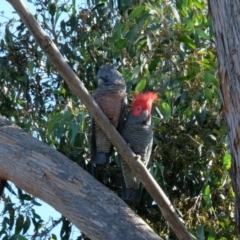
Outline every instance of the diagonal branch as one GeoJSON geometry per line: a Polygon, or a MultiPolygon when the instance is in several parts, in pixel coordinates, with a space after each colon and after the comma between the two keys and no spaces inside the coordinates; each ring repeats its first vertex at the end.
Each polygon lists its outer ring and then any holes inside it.
{"type": "Polygon", "coordinates": [[[103,113],[85,87],[69,66],[51,39],[47,35],[27,8],[22,0],[7,0],[14,8],[18,13],[20,17],[44,52],[51,62],[65,80],[72,90],[81,100],[88,110],[90,114],[102,129],[120,154],[129,164],[135,172],[149,193],[157,203],[165,218],[168,222],[179,239],[187,240],[192,238],[190,234],[185,227],[177,215],[172,205],[160,187],[156,182],[140,160],[138,158],[131,150],[119,134],[116,129],[112,126],[107,118],[103,113]]]}

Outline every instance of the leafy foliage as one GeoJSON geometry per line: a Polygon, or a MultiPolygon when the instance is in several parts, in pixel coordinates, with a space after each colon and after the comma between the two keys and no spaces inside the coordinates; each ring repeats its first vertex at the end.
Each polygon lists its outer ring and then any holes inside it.
{"type": "MultiPolygon", "coordinates": [[[[206,0],[130,1],[123,0],[113,1],[86,1],[86,7],[77,6],[75,0],[69,2],[33,0],[36,10],[35,16],[54,41],[71,66],[91,93],[96,87],[96,72],[101,64],[114,64],[121,72],[126,80],[130,103],[134,92],[153,90],[157,92],[160,98],[153,110],[153,126],[155,134],[153,150],[149,170],[173,203],[179,214],[192,234],[199,239],[236,239],[233,224],[233,194],[228,173],[230,166],[230,156],[227,152],[226,130],[219,113],[221,106],[218,91],[218,80],[216,76],[217,63],[210,19],[208,19],[206,0]]],[[[1,113],[42,141],[54,147],[94,175],[100,181],[118,194],[121,192],[122,178],[117,155],[113,156],[109,169],[93,169],[89,166],[90,154],[90,117],[86,109],[68,87],[60,76],[46,58],[22,22],[18,20],[12,19],[4,23],[5,31],[1,36],[0,79],[0,105],[1,113]]],[[[32,208],[36,202],[33,197],[20,191],[16,195],[21,203],[20,205],[13,204],[6,192],[4,200],[6,206],[2,214],[2,227],[0,234],[4,239],[25,239],[29,237],[29,226],[34,226],[35,232],[32,238],[37,239],[40,235],[39,229],[44,228],[45,224],[37,213],[32,208]]],[[[176,239],[151,197],[145,191],[142,202],[138,203],[127,202],[160,236],[169,239],[176,239]]],[[[70,221],[62,217],[61,239],[68,239],[72,230],[70,221]]],[[[49,229],[44,235],[50,239],[58,239],[49,229]]],[[[89,239],[82,234],[78,239],[89,239]]]]}

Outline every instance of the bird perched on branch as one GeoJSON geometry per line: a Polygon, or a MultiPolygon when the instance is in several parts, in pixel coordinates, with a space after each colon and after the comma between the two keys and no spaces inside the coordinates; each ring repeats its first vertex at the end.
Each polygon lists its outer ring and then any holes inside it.
{"type": "MultiPolygon", "coordinates": [[[[117,128],[122,124],[127,103],[126,91],[126,87],[125,82],[121,74],[112,66],[102,66],[99,70],[97,74],[98,82],[98,86],[93,95],[94,99],[107,117],[113,125],[117,128]]],[[[98,125],[93,118],[92,123],[92,144],[91,148],[92,154],[92,163],[98,165],[102,165],[107,166],[109,163],[110,156],[113,148],[111,143],[98,125]]]]}
{"type": "MultiPolygon", "coordinates": [[[[126,120],[123,124],[123,126],[120,133],[126,142],[128,144],[135,154],[140,156],[143,163],[146,167],[149,161],[152,149],[153,137],[153,133],[151,125],[151,114],[152,104],[157,98],[157,94],[153,92],[149,92],[145,93],[140,93],[136,95],[133,101],[131,109],[128,115],[126,120]]],[[[121,164],[125,185],[122,191],[122,199],[140,201],[141,197],[141,189],[140,182],[125,160],[121,157],[121,164]]]]}

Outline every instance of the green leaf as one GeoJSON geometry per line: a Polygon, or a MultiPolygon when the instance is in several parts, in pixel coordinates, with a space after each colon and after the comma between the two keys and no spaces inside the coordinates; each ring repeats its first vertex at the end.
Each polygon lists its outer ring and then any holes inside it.
{"type": "Polygon", "coordinates": [[[48,128],[47,128],[50,133],[51,133],[57,129],[55,128],[59,125],[61,118],[61,114],[55,114],[57,115],[53,115],[48,121],[48,128]]]}
{"type": "Polygon", "coordinates": [[[212,91],[208,88],[204,88],[203,92],[204,90],[204,94],[206,98],[208,101],[208,102],[212,103],[212,99],[213,101],[212,96],[212,91]]]}
{"type": "Polygon", "coordinates": [[[18,99],[18,104],[22,106],[24,105],[24,101],[22,99],[18,99]]]}
{"type": "Polygon", "coordinates": [[[64,131],[64,127],[63,126],[59,126],[57,129],[56,134],[57,138],[61,138],[63,135],[64,131]]]}
{"type": "Polygon", "coordinates": [[[209,185],[208,185],[204,187],[203,192],[203,198],[208,208],[210,208],[212,205],[211,198],[211,194],[209,185]]]}
{"type": "Polygon", "coordinates": [[[147,35],[147,45],[150,51],[152,50],[152,45],[149,35],[147,35]]]}
{"type": "Polygon", "coordinates": [[[57,5],[56,7],[56,3],[52,3],[50,4],[49,5],[49,12],[52,17],[55,15],[57,5]]]}
{"type": "Polygon", "coordinates": [[[216,233],[214,229],[214,228],[211,227],[209,230],[209,232],[207,240],[215,240],[216,238],[216,233]]]}
{"type": "Polygon", "coordinates": [[[205,240],[204,233],[204,226],[200,225],[202,226],[198,226],[197,229],[197,233],[200,240],[205,240]]]}
{"type": "Polygon", "coordinates": [[[12,34],[9,30],[8,26],[5,31],[5,39],[6,43],[12,47],[13,47],[15,42],[13,41],[12,34]]]}
{"type": "Polygon", "coordinates": [[[49,61],[47,59],[46,66],[47,74],[48,78],[50,75],[52,66],[51,65],[49,61]]]}
{"type": "Polygon", "coordinates": [[[12,209],[9,209],[8,214],[9,212],[9,222],[8,222],[10,230],[13,228],[15,221],[15,214],[16,212],[14,208],[10,208],[12,209]]]}
{"type": "Polygon", "coordinates": [[[214,73],[210,72],[204,72],[202,76],[202,80],[206,83],[210,83],[214,84],[217,88],[219,85],[219,83],[215,77],[214,73]]]}
{"type": "Polygon", "coordinates": [[[71,128],[72,132],[71,137],[71,142],[70,140],[71,144],[73,144],[76,136],[78,132],[78,127],[75,121],[74,120],[71,124],[71,128]]]}
{"type": "Polygon", "coordinates": [[[138,65],[134,68],[131,78],[131,80],[138,77],[140,70],[140,66],[138,65]]]}
{"type": "Polygon", "coordinates": [[[77,10],[76,9],[76,0],[72,0],[72,5],[71,3],[72,10],[72,14],[75,15],[76,15],[77,10]]]}
{"type": "Polygon", "coordinates": [[[168,103],[165,102],[161,104],[161,112],[163,116],[163,120],[165,121],[169,120],[169,119],[171,115],[171,108],[168,103]]]}
{"type": "Polygon", "coordinates": [[[122,33],[123,24],[121,23],[116,23],[115,27],[114,28],[114,34],[115,32],[120,39],[122,36],[123,31],[122,33]]]}
{"type": "Polygon", "coordinates": [[[34,198],[31,202],[33,205],[38,206],[42,206],[42,204],[37,202],[34,198]]]}
{"type": "Polygon", "coordinates": [[[226,169],[229,170],[231,166],[231,155],[229,153],[225,152],[223,159],[223,164],[226,169]]]}
{"type": "Polygon", "coordinates": [[[34,209],[31,209],[31,213],[32,212],[34,218],[41,219],[41,217],[37,214],[36,214],[34,209]]]}
{"type": "Polygon", "coordinates": [[[16,204],[12,203],[7,203],[4,209],[2,214],[4,214],[10,210],[14,208],[12,207],[16,204]]]}
{"type": "Polygon", "coordinates": [[[48,240],[57,240],[57,236],[54,234],[50,234],[52,235],[50,239],[48,240]]]}
{"type": "Polygon", "coordinates": [[[146,79],[142,79],[137,85],[135,89],[136,92],[140,92],[145,88],[146,84],[146,79]]]}
{"type": "Polygon", "coordinates": [[[68,110],[64,112],[62,116],[63,116],[62,120],[65,121],[71,121],[73,119],[73,115],[71,111],[68,110]]]}
{"type": "Polygon", "coordinates": [[[190,37],[185,35],[186,36],[182,36],[178,37],[178,41],[181,42],[182,42],[189,45],[192,49],[195,49],[197,47],[195,45],[190,37]]]}
{"type": "Polygon", "coordinates": [[[188,18],[184,21],[190,29],[191,30],[193,31],[194,29],[194,22],[192,21],[193,20],[188,18]]]}
{"type": "Polygon", "coordinates": [[[65,97],[67,92],[66,88],[62,88],[61,91],[61,92],[65,97]]]}
{"type": "Polygon", "coordinates": [[[23,215],[20,214],[17,219],[16,221],[15,230],[15,234],[19,234],[23,228],[24,219],[23,215]]]}
{"type": "Polygon", "coordinates": [[[71,230],[71,224],[66,218],[62,218],[62,227],[60,231],[60,235],[63,239],[64,234],[66,236],[70,234],[71,230]]]}
{"type": "Polygon", "coordinates": [[[155,71],[155,70],[159,63],[161,63],[161,58],[160,57],[157,57],[153,58],[149,65],[149,71],[155,71]]]}
{"type": "MultiPolygon", "coordinates": [[[[69,22],[70,23],[71,31],[72,33],[75,29],[76,31],[77,25],[78,27],[78,22],[77,18],[74,14],[72,15],[71,16],[69,22]]],[[[75,6],[73,9],[73,13],[75,11],[74,8],[75,10],[75,6]]]]}
{"type": "Polygon", "coordinates": [[[84,112],[80,114],[77,118],[78,125],[80,122],[80,131],[83,132],[84,132],[85,123],[84,119],[86,118],[86,112],[85,114],[84,112]]]}
{"type": "Polygon", "coordinates": [[[5,44],[3,39],[1,39],[1,51],[3,51],[5,44]]]}
{"type": "Polygon", "coordinates": [[[180,24],[181,20],[180,22],[180,17],[178,12],[174,6],[172,5],[170,6],[175,17],[178,23],[179,22],[180,24]]]}
{"type": "Polygon", "coordinates": [[[34,63],[34,61],[30,61],[28,64],[28,68],[29,72],[33,75],[34,63]]]}
{"type": "Polygon", "coordinates": [[[196,0],[198,1],[194,1],[194,5],[198,7],[200,10],[204,10],[205,9],[205,5],[201,3],[199,2],[201,1],[196,0]]]}
{"type": "Polygon", "coordinates": [[[130,12],[129,18],[135,18],[141,14],[145,8],[144,6],[140,5],[141,6],[137,6],[136,9],[135,7],[131,13],[130,12]]]}
{"type": "Polygon", "coordinates": [[[137,33],[137,28],[135,27],[133,28],[129,31],[126,33],[125,38],[129,40],[131,43],[135,42],[137,33]]]}
{"type": "Polygon", "coordinates": [[[198,36],[203,38],[204,39],[209,40],[209,36],[202,30],[200,29],[196,29],[195,31],[198,36]]]}
{"type": "Polygon", "coordinates": [[[62,32],[64,37],[66,37],[66,25],[64,20],[63,19],[60,23],[61,30],[62,32]]]}
{"type": "Polygon", "coordinates": [[[102,44],[103,43],[103,39],[100,37],[101,38],[96,38],[94,42],[93,41],[93,45],[96,45],[97,46],[102,44]]]}
{"type": "Polygon", "coordinates": [[[99,9],[97,8],[101,8],[105,6],[105,3],[100,3],[96,5],[91,9],[91,12],[94,12],[92,11],[99,9]]]}
{"type": "Polygon", "coordinates": [[[124,48],[124,46],[125,48],[127,44],[127,40],[125,39],[120,39],[115,42],[115,47],[120,50],[124,48]]]}
{"type": "Polygon", "coordinates": [[[30,227],[31,223],[30,218],[27,216],[25,219],[24,223],[23,224],[23,234],[25,234],[27,232],[30,227]]]}
{"type": "Polygon", "coordinates": [[[23,200],[30,201],[34,198],[32,197],[28,194],[21,194],[21,195],[20,199],[23,200]]]}

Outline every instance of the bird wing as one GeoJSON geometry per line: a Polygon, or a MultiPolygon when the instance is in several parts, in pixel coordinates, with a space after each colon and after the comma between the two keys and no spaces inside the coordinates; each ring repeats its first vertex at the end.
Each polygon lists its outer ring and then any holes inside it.
{"type": "Polygon", "coordinates": [[[148,147],[147,148],[146,157],[144,163],[147,168],[148,162],[149,162],[152,150],[153,142],[153,137],[149,143],[148,147]]]}
{"type": "Polygon", "coordinates": [[[96,128],[94,119],[92,118],[91,128],[92,132],[91,139],[91,162],[97,165],[108,166],[109,164],[111,154],[112,154],[113,147],[111,144],[110,151],[108,153],[100,152],[97,151],[96,140],[96,128]]]}
{"type": "Polygon", "coordinates": [[[127,97],[126,94],[122,101],[121,112],[119,119],[117,130],[120,132],[122,128],[126,114],[127,110],[127,97]]]}

